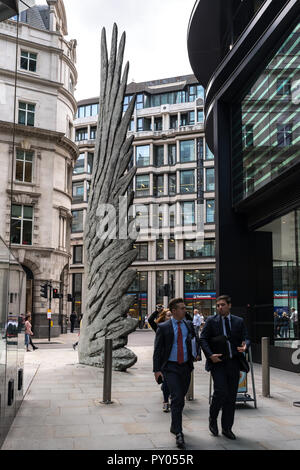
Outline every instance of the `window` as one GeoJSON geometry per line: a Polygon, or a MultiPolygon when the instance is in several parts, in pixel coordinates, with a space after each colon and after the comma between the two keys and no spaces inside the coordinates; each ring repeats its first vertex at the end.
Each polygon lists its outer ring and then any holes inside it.
{"type": "Polygon", "coordinates": [[[92,140],[96,139],[96,134],[97,128],[96,126],[92,126],[90,129],[90,139],[92,140]]]}
{"type": "Polygon", "coordinates": [[[214,257],[215,255],[215,240],[185,240],[184,243],[184,258],[186,259],[193,258],[210,257],[214,257]]]}
{"type": "Polygon", "coordinates": [[[73,183],[72,188],[73,202],[79,202],[84,200],[84,183],[82,180],[81,182],[77,182],[73,183]]]}
{"type": "Polygon", "coordinates": [[[158,117],[154,119],[154,130],[157,131],[161,131],[162,129],[162,117],[158,117]]]}
{"type": "Polygon", "coordinates": [[[86,127],[84,128],[76,129],[75,132],[75,141],[79,141],[88,140],[88,128],[86,127]]]}
{"type": "Polygon", "coordinates": [[[137,260],[148,260],[148,243],[146,242],[142,242],[140,243],[135,243],[132,247],[138,250],[138,252],[137,260]]]}
{"type": "Polygon", "coordinates": [[[156,242],[156,259],[159,260],[164,259],[164,240],[162,239],[157,239],[156,242]]]}
{"type": "Polygon", "coordinates": [[[175,259],[175,239],[173,236],[168,239],[168,259],[175,259]]]}
{"type": "Polygon", "coordinates": [[[77,246],[73,246],[73,264],[82,264],[83,260],[83,246],[81,245],[75,245],[77,246]]]}
{"type": "Polygon", "coordinates": [[[182,202],[181,205],[182,226],[193,224],[195,223],[195,210],[194,203],[193,201],[189,202],[182,202]]]}
{"type": "Polygon", "coordinates": [[[87,157],[87,173],[92,174],[93,168],[93,162],[94,154],[90,152],[88,152],[87,157]]]}
{"type": "Polygon", "coordinates": [[[76,210],[72,211],[72,213],[73,218],[72,219],[72,233],[76,233],[84,231],[83,230],[83,210],[76,210]]]}
{"type": "Polygon", "coordinates": [[[37,64],[37,54],[22,50],[21,53],[20,64],[20,68],[31,72],[36,72],[37,64]]]}
{"type": "Polygon", "coordinates": [[[149,195],[150,183],[150,176],[148,175],[137,175],[136,178],[136,196],[147,196],[149,195]]]}
{"type": "Polygon", "coordinates": [[[136,225],[140,227],[141,229],[144,228],[148,228],[149,224],[149,214],[148,216],[149,211],[149,207],[146,205],[135,205],[135,209],[136,225]]]}
{"type": "Polygon", "coordinates": [[[137,121],[137,131],[147,131],[151,130],[151,119],[147,118],[138,118],[137,121]]]}
{"type": "Polygon", "coordinates": [[[26,245],[32,245],[33,219],[33,207],[25,205],[12,205],[11,226],[11,243],[15,244],[26,245]]]}
{"type": "Polygon", "coordinates": [[[281,79],[277,79],[277,90],[276,94],[280,96],[290,96],[291,94],[291,84],[290,79],[286,78],[279,78],[281,79]]]}
{"type": "Polygon", "coordinates": [[[136,99],[136,109],[143,109],[144,107],[144,95],[142,94],[137,94],[136,99]]]}
{"type": "Polygon", "coordinates": [[[194,170],[188,170],[186,171],[181,171],[180,174],[180,192],[183,193],[191,193],[195,191],[195,185],[194,170]]]}
{"type": "Polygon", "coordinates": [[[205,172],[206,174],[206,191],[213,191],[215,190],[215,186],[214,169],[212,168],[206,168],[205,172]]]}
{"type": "Polygon", "coordinates": [[[143,146],[136,146],[136,166],[138,167],[149,166],[150,164],[150,145],[145,145],[143,146]]]}
{"type": "Polygon", "coordinates": [[[168,175],[168,192],[169,196],[172,196],[176,194],[176,173],[173,173],[168,175]]]}
{"type": "Polygon", "coordinates": [[[33,152],[19,149],[17,149],[16,154],[16,179],[17,181],[26,182],[32,182],[32,174],[33,156],[33,152]]]}
{"type": "Polygon", "coordinates": [[[184,271],[184,292],[210,291],[214,291],[215,287],[215,270],[194,270],[190,271],[184,271]]]}
{"type": "Polygon", "coordinates": [[[175,165],[176,163],[176,144],[171,144],[169,145],[168,146],[168,164],[171,165],[175,165]]]}
{"type": "Polygon", "coordinates": [[[194,140],[188,140],[184,141],[180,141],[180,162],[185,162],[194,161],[195,159],[195,149],[194,140]]]}
{"type": "Polygon", "coordinates": [[[73,170],[73,174],[79,174],[84,173],[85,169],[85,155],[86,154],[82,153],[81,154],[80,153],[76,162],[73,170]]]}
{"type": "Polygon", "coordinates": [[[164,194],[164,175],[154,175],[154,181],[153,190],[154,196],[163,196],[164,194]]]}
{"type": "Polygon", "coordinates": [[[130,121],[128,129],[128,131],[133,132],[135,130],[134,119],[133,117],[130,121]]]}
{"type": "Polygon", "coordinates": [[[164,164],[164,146],[162,145],[158,146],[154,146],[154,165],[158,167],[163,166],[164,164]]]}
{"type": "Polygon", "coordinates": [[[203,110],[197,110],[197,122],[198,122],[202,123],[204,120],[204,114],[203,110]]]}
{"type": "Polygon", "coordinates": [[[125,112],[128,108],[128,106],[132,98],[132,95],[129,95],[124,97],[123,108],[123,112],[125,112]]]}
{"type": "Polygon", "coordinates": [[[282,147],[286,147],[287,146],[292,145],[293,136],[292,135],[292,124],[277,124],[277,138],[278,146],[282,147]]]}
{"type": "Polygon", "coordinates": [[[243,147],[244,148],[253,147],[253,125],[243,125],[242,128],[243,147]]]}
{"type": "Polygon", "coordinates": [[[90,117],[94,117],[98,115],[99,111],[99,104],[97,103],[94,104],[81,106],[78,107],[77,114],[77,118],[90,117]]]}
{"type": "Polygon", "coordinates": [[[30,126],[34,126],[35,112],[35,104],[27,103],[23,102],[19,102],[18,115],[18,123],[24,125],[30,126]]]}
{"type": "Polygon", "coordinates": [[[177,129],[178,125],[178,118],[177,114],[175,115],[170,115],[170,129],[177,129]]]}
{"type": "Polygon", "coordinates": [[[207,144],[206,145],[206,160],[209,160],[214,159],[214,155],[213,154],[210,150],[207,144]]]}
{"type": "Polygon", "coordinates": [[[72,292],[74,300],[74,309],[77,314],[81,313],[82,297],[82,274],[80,273],[76,273],[72,274],[72,292]]]}
{"type": "Polygon", "coordinates": [[[163,290],[164,280],[164,271],[156,271],[156,304],[163,304],[164,288],[163,290]]]}
{"type": "Polygon", "coordinates": [[[209,199],[207,200],[206,201],[206,223],[214,223],[215,215],[215,202],[213,199],[209,199]]]}

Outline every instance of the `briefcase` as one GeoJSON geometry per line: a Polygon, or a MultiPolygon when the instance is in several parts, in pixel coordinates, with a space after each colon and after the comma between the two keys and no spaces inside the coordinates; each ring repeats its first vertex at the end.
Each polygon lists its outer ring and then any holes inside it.
{"type": "Polygon", "coordinates": [[[230,356],[229,350],[227,337],[224,335],[221,335],[210,338],[209,342],[210,348],[214,354],[222,354],[222,360],[228,359],[230,356]]]}
{"type": "Polygon", "coordinates": [[[249,364],[246,358],[244,353],[238,353],[238,358],[240,366],[240,371],[248,373],[250,369],[249,364]]]}

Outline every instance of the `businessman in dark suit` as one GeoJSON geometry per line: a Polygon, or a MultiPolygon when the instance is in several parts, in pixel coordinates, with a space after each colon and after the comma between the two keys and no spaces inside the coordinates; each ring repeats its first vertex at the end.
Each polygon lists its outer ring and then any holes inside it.
{"type": "Polygon", "coordinates": [[[214,384],[214,391],[210,408],[209,419],[209,429],[214,436],[218,436],[217,416],[222,408],[221,426],[222,424],[222,434],[231,439],[237,439],[232,431],[235,409],[235,405],[238,388],[240,372],[242,365],[242,354],[250,344],[243,319],[237,316],[230,314],[231,302],[230,296],[223,295],[216,298],[216,306],[218,314],[207,318],[205,325],[201,333],[200,340],[201,347],[207,359],[206,364],[206,370],[211,372],[214,384]],[[219,346],[220,352],[214,352],[219,346]]]}
{"type": "Polygon", "coordinates": [[[186,309],[183,298],[175,298],[170,301],[169,308],[172,314],[172,318],[166,322],[158,324],[155,340],[153,359],[153,369],[156,381],[158,381],[160,377],[167,382],[171,397],[171,425],[170,432],[176,435],[176,444],[178,448],[185,449],[184,436],[182,430],[182,413],[184,406],[185,396],[188,390],[191,378],[191,373],[193,369],[193,360],[201,360],[200,344],[198,339],[195,334],[192,322],[185,319],[186,309]],[[193,356],[192,341],[195,337],[196,345],[195,357],[193,356]]]}

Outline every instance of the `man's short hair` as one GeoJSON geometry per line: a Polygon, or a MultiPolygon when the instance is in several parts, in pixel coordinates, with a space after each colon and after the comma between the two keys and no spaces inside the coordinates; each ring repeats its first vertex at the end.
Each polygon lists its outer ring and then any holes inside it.
{"type": "Polygon", "coordinates": [[[169,303],[169,309],[172,313],[172,309],[176,309],[177,305],[177,304],[181,303],[185,303],[184,302],[183,298],[173,298],[169,303]]]}
{"type": "Polygon", "coordinates": [[[227,304],[231,304],[231,297],[228,295],[221,295],[216,298],[216,302],[220,301],[221,300],[225,300],[227,304]]]}

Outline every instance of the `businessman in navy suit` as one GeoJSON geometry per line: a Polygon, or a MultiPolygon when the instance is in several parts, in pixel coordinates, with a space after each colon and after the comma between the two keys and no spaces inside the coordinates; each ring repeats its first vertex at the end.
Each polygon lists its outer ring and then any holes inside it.
{"type": "Polygon", "coordinates": [[[218,431],[217,418],[220,410],[222,410],[221,422],[223,435],[230,439],[237,439],[232,431],[235,409],[235,405],[238,388],[241,366],[241,355],[250,344],[243,319],[230,313],[231,303],[230,297],[226,295],[221,295],[216,300],[216,306],[218,315],[211,316],[206,320],[205,325],[201,333],[200,340],[201,347],[207,359],[206,364],[206,370],[211,372],[214,385],[214,391],[210,408],[209,417],[209,429],[214,436],[218,436],[218,431]],[[220,338],[224,340],[224,345],[226,353],[216,353],[211,350],[215,348],[213,341],[214,337],[216,341],[220,338]]]}
{"type": "Polygon", "coordinates": [[[176,444],[178,448],[185,449],[184,436],[182,430],[182,413],[184,406],[185,396],[188,390],[191,378],[191,373],[193,369],[193,360],[201,360],[200,343],[198,337],[196,337],[194,328],[192,322],[185,319],[186,309],[184,302],[182,298],[171,299],[169,304],[169,308],[172,314],[172,318],[166,322],[158,324],[155,340],[153,359],[153,369],[156,381],[161,377],[167,383],[171,397],[171,425],[170,432],[176,435],[176,444]],[[193,356],[192,341],[195,337],[196,346],[195,357],[193,356]]]}

